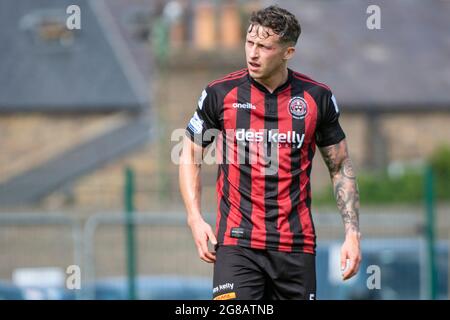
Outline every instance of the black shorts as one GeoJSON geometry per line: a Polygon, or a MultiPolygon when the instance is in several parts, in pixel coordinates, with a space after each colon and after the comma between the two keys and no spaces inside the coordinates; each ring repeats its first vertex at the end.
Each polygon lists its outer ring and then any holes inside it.
{"type": "Polygon", "coordinates": [[[278,299],[301,300],[315,300],[316,291],[315,255],[304,253],[291,253],[247,248],[239,246],[217,246],[216,251],[216,261],[214,265],[213,288],[213,300],[233,299],[250,300],[269,300],[278,299]]]}

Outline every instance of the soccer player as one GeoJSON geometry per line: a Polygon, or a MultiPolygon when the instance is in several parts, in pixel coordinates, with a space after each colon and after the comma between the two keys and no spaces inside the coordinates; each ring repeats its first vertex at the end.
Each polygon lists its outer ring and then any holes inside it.
{"type": "Polygon", "coordinates": [[[282,8],[271,6],[252,14],[245,44],[247,68],[210,83],[203,91],[196,110],[186,129],[179,171],[180,187],[187,211],[187,218],[200,258],[214,264],[213,299],[315,299],[316,289],[315,257],[316,237],[311,211],[310,175],[316,144],[329,170],[338,207],[345,226],[345,240],[341,249],[341,268],[343,280],[349,279],[358,272],[361,257],[359,223],[359,195],[354,171],[348,153],[345,135],[339,123],[339,110],[336,100],[329,87],[287,67],[287,63],[293,56],[301,28],[295,16],[282,8]],[[212,130],[218,131],[216,142],[219,161],[217,183],[218,209],[215,233],[202,217],[200,205],[201,193],[201,158],[204,150],[215,138],[210,136],[212,130]],[[215,251],[208,249],[208,241],[215,245],[215,251]]]}

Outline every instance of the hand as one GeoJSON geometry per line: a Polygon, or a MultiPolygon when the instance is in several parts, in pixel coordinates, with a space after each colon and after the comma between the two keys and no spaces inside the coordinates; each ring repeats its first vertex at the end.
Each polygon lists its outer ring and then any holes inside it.
{"type": "Polygon", "coordinates": [[[215,262],[216,258],[215,256],[215,252],[210,252],[208,249],[208,239],[213,245],[217,245],[217,241],[215,236],[210,225],[206,223],[203,219],[199,218],[195,220],[190,222],[189,223],[198,252],[199,256],[202,260],[206,262],[211,263],[215,262]]]}
{"type": "Polygon", "coordinates": [[[344,281],[351,278],[358,272],[360,265],[361,259],[360,240],[360,236],[359,232],[349,231],[346,236],[344,243],[341,248],[341,268],[343,279],[344,281]],[[347,267],[347,259],[350,261],[347,267]]]}

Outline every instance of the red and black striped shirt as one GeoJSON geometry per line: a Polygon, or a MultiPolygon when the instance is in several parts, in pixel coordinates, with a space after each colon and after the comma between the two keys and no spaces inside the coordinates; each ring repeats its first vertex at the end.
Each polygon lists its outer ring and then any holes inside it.
{"type": "Polygon", "coordinates": [[[316,143],[319,147],[335,144],[344,139],[345,135],[338,122],[339,110],[335,99],[328,87],[302,74],[288,70],[288,80],[272,93],[248,75],[247,68],[230,74],[221,79],[211,82],[203,92],[200,98],[197,109],[186,130],[189,137],[195,142],[205,147],[216,138],[216,153],[219,164],[217,181],[218,209],[216,224],[216,232],[219,245],[239,245],[251,248],[295,252],[315,253],[316,237],[311,211],[311,197],[310,176],[316,143]]]}

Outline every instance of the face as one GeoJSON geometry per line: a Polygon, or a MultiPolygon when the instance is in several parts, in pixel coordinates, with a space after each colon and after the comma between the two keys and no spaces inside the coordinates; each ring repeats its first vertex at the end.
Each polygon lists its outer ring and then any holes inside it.
{"type": "Polygon", "coordinates": [[[245,48],[247,65],[251,78],[263,80],[268,79],[278,72],[281,72],[286,66],[287,60],[291,58],[296,48],[280,42],[280,37],[277,35],[269,28],[257,25],[251,25],[248,30],[247,34],[245,48]]]}

